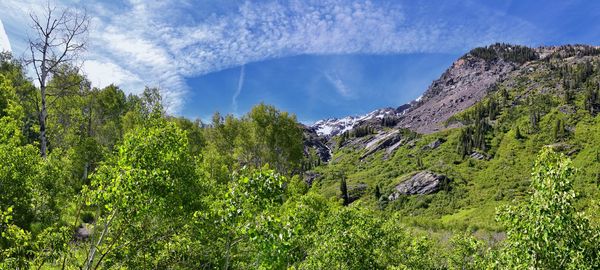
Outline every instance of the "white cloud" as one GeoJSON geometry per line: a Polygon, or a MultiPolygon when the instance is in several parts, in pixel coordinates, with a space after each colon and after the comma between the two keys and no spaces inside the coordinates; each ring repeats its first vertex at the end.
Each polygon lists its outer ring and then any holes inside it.
{"type": "Polygon", "coordinates": [[[141,92],[144,87],[144,82],[136,75],[127,70],[126,70],[112,62],[108,62],[95,60],[89,60],[84,63],[82,68],[85,74],[95,87],[99,87],[101,88],[113,84],[129,90],[133,92],[141,92]]]}
{"type": "MultiPolygon", "coordinates": [[[[304,0],[245,2],[236,7],[215,12],[202,10],[204,6],[193,6],[189,0],[150,1],[130,0],[125,7],[115,8],[114,4],[106,2],[80,2],[94,18],[90,36],[89,59],[101,59],[87,64],[89,76],[98,83],[105,83],[103,77],[121,81],[123,85],[138,87],[142,84],[161,87],[172,113],[179,113],[189,88],[184,79],[260,60],[303,54],[381,54],[427,52],[454,52],[500,40],[508,42],[522,42],[528,40],[535,29],[527,22],[474,5],[441,2],[436,4],[408,1],[331,0],[304,0]],[[463,14],[454,18],[450,15],[462,6],[466,9],[467,20],[463,14]],[[519,36],[510,29],[519,29],[519,36]]],[[[0,4],[0,16],[10,18],[15,25],[28,25],[27,10],[39,10],[40,3],[32,0],[3,0],[0,4]],[[11,10],[10,15],[3,11],[11,10]]],[[[351,96],[351,92],[339,77],[329,75],[329,79],[342,95],[351,96]]],[[[61,0],[66,3],[73,0],[61,0]]]]}
{"type": "Polygon", "coordinates": [[[7,35],[4,29],[4,27],[2,22],[0,19],[0,51],[6,51],[11,52],[11,46],[7,35]]]}
{"type": "Polygon", "coordinates": [[[245,65],[242,65],[240,69],[240,75],[238,81],[238,85],[236,91],[233,96],[232,99],[232,105],[234,113],[237,113],[238,106],[237,101],[237,99],[241,93],[243,87],[245,76],[245,65]]]}
{"type": "Polygon", "coordinates": [[[354,93],[353,93],[349,87],[344,82],[337,73],[329,74],[331,73],[325,73],[324,75],[328,82],[332,84],[337,92],[342,96],[346,98],[352,98],[354,93]]]}

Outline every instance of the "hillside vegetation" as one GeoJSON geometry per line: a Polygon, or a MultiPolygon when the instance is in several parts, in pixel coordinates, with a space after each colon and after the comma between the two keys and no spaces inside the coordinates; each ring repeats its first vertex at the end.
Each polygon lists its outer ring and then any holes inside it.
{"type": "MultiPolygon", "coordinates": [[[[129,95],[114,85],[94,89],[77,68],[66,64],[48,81],[47,155],[40,154],[39,90],[25,75],[21,63],[4,53],[0,60],[0,269],[529,269],[598,269],[600,265],[600,246],[597,205],[600,165],[600,68],[598,50],[583,45],[536,50],[520,48],[515,54],[490,55],[489,48],[472,52],[468,55],[493,66],[496,61],[511,61],[511,71],[496,81],[475,104],[447,118],[441,131],[424,134],[403,127],[402,119],[382,119],[380,124],[370,122],[338,136],[317,139],[290,114],[261,103],[240,118],[215,114],[210,124],[165,114],[159,89],[147,88],[139,95],[129,95]],[[417,176],[417,181],[438,181],[424,194],[401,194],[397,186],[417,176]],[[314,147],[326,147],[333,150],[331,160],[324,162],[314,147]]],[[[495,45],[494,49],[510,51],[510,45],[495,45]]]]}
{"type": "MultiPolygon", "coordinates": [[[[600,85],[600,51],[587,47],[567,46],[562,48],[553,48],[554,52],[542,59],[528,62],[513,71],[489,88],[485,96],[471,107],[452,116],[443,124],[449,127],[442,131],[426,134],[418,134],[402,128],[391,128],[381,125],[360,126],[355,130],[378,130],[350,137],[356,132],[331,138],[332,144],[336,146],[332,160],[328,165],[315,168],[315,172],[322,176],[315,186],[326,196],[337,196],[339,186],[336,174],[343,173],[347,179],[349,190],[359,186],[363,189],[356,203],[388,211],[402,213],[407,222],[430,228],[457,229],[480,228],[495,232],[503,229],[493,220],[498,206],[527,198],[531,192],[529,170],[541,148],[548,147],[570,156],[578,170],[578,177],[575,186],[578,192],[577,203],[580,210],[596,204],[600,179],[600,150],[597,146],[600,141],[600,120],[598,116],[600,85]],[[442,192],[418,196],[403,195],[394,200],[387,199],[396,186],[420,171],[430,171],[447,176],[451,184],[442,192]],[[396,133],[399,129],[395,147],[388,146],[379,151],[369,151],[368,146],[387,134],[396,133]]],[[[491,49],[473,49],[467,57],[482,55],[489,61],[502,61],[497,58],[484,54],[491,49]]],[[[600,216],[591,213],[596,221],[600,216]]]]}

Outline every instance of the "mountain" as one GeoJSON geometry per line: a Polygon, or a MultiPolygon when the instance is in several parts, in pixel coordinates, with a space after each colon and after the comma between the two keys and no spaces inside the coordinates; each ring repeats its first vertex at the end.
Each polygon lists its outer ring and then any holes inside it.
{"type": "Polygon", "coordinates": [[[388,108],[379,109],[362,116],[350,116],[339,119],[328,119],[315,122],[311,127],[315,128],[320,136],[334,136],[350,130],[364,122],[375,118],[381,119],[385,116],[394,116],[399,118],[398,126],[410,129],[420,133],[431,133],[441,129],[441,124],[453,115],[464,110],[483,98],[486,94],[488,89],[511,72],[517,69],[528,60],[538,59],[541,52],[546,52],[552,48],[543,48],[533,49],[522,46],[517,46],[502,44],[495,44],[486,48],[487,52],[476,49],[458,59],[436,80],[428,87],[422,96],[408,104],[402,105],[396,109],[388,108]],[[511,54],[523,54],[522,58],[515,57],[511,54]],[[495,57],[487,56],[486,53],[496,55],[495,57]]]}
{"type": "Polygon", "coordinates": [[[349,116],[339,119],[335,118],[320,120],[309,126],[316,131],[319,136],[329,137],[342,134],[351,130],[355,127],[368,122],[379,121],[387,117],[399,117],[403,115],[410,106],[410,104],[406,104],[396,108],[388,108],[378,109],[361,116],[349,116]]]}
{"type": "MultiPolygon", "coordinates": [[[[357,191],[351,197],[353,202],[400,213],[410,222],[427,227],[450,227],[473,226],[490,230],[500,230],[494,220],[497,207],[528,195],[530,168],[541,149],[548,147],[568,155],[580,170],[575,184],[580,195],[578,205],[584,207],[600,194],[598,187],[600,176],[600,52],[599,46],[571,45],[533,48],[504,44],[495,44],[486,47],[476,48],[458,59],[436,80],[425,91],[421,99],[400,107],[376,110],[366,115],[319,121],[306,129],[313,131],[314,137],[327,147],[327,162],[309,169],[310,183],[325,196],[338,196],[339,182],[332,176],[343,172],[347,180],[348,189],[357,191]],[[378,190],[376,199],[372,194],[374,190],[378,190]]],[[[600,214],[592,218],[600,221],[600,214]]]]}

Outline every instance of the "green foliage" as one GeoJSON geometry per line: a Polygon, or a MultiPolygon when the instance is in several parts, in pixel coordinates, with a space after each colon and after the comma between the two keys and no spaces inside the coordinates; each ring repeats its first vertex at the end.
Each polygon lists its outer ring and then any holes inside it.
{"type": "Polygon", "coordinates": [[[500,212],[499,219],[506,226],[507,238],[505,245],[496,263],[503,269],[595,269],[599,267],[600,260],[598,247],[599,233],[598,229],[591,227],[589,221],[576,210],[574,204],[576,196],[573,186],[575,170],[570,159],[547,148],[540,155],[534,166],[532,174],[531,185],[534,191],[528,202],[514,206],[507,207],[500,212]]]}
{"type": "Polygon", "coordinates": [[[485,260],[485,250],[484,242],[474,237],[468,232],[462,232],[454,235],[450,240],[450,251],[448,257],[448,268],[451,269],[484,269],[487,262],[485,260]]]}
{"type": "Polygon", "coordinates": [[[165,240],[176,236],[176,228],[180,228],[193,213],[202,207],[198,196],[203,193],[203,186],[194,168],[194,161],[189,152],[185,133],[174,124],[161,119],[156,119],[149,122],[147,127],[140,127],[125,136],[123,144],[118,147],[118,155],[98,168],[97,172],[93,175],[88,205],[97,209],[98,220],[93,228],[96,234],[88,256],[86,265],[104,265],[108,267],[122,264],[131,266],[142,265],[162,265],[162,261],[149,259],[158,256],[165,247],[165,240]],[[98,249],[105,253],[101,256],[96,256],[98,249]],[[160,220],[169,220],[168,224],[160,220]]]}
{"type": "Polygon", "coordinates": [[[490,46],[476,48],[470,51],[469,54],[487,61],[492,61],[502,59],[506,61],[515,62],[521,64],[530,61],[538,59],[538,55],[535,50],[525,46],[512,45],[501,43],[497,43],[490,46]]]}
{"type": "Polygon", "coordinates": [[[226,182],[229,174],[244,166],[251,166],[256,169],[268,164],[281,173],[290,175],[299,171],[303,161],[303,134],[294,116],[278,110],[272,106],[260,104],[251,109],[248,114],[239,119],[229,115],[224,118],[218,113],[213,116],[212,127],[205,129],[205,135],[207,144],[204,153],[204,161],[207,167],[211,168],[210,174],[221,182],[226,182]]]}
{"type": "Polygon", "coordinates": [[[3,247],[0,250],[0,268],[5,269],[13,269],[26,268],[29,264],[28,258],[31,252],[31,234],[17,226],[13,222],[13,207],[9,207],[5,210],[0,208],[0,247],[3,247]]]}
{"type": "Polygon", "coordinates": [[[318,231],[315,236],[316,245],[308,251],[307,259],[300,265],[299,269],[374,269],[379,268],[377,260],[376,251],[378,247],[378,242],[382,239],[382,234],[380,228],[382,222],[366,209],[341,207],[330,213],[329,217],[323,220],[317,225],[318,231]]]}
{"type": "Polygon", "coordinates": [[[515,139],[520,140],[524,139],[524,137],[520,130],[519,126],[516,126],[515,131],[515,139]]]}
{"type": "Polygon", "coordinates": [[[234,175],[233,179],[221,193],[211,199],[209,210],[196,212],[194,216],[199,227],[200,239],[210,240],[210,247],[206,247],[214,252],[209,259],[212,266],[226,269],[233,268],[245,268],[251,263],[257,263],[256,267],[270,269],[285,266],[288,259],[285,255],[289,252],[291,232],[290,224],[282,221],[277,212],[278,208],[283,204],[285,196],[285,178],[268,169],[258,170],[245,169],[234,175]]]}
{"type": "MultiPolygon", "coordinates": [[[[239,118],[215,114],[211,125],[167,115],[159,89],[147,88],[140,96],[128,95],[114,85],[100,89],[92,88],[75,67],[63,66],[47,87],[52,95],[48,116],[49,154],[41,159],[36,143],[39,130],[36,88],[28,81],[19,63],[6,55],[0,55],[0,269],[414,269],[598,269],[598,211],[588,211],[589,219],[578,212],[596,204],[600,175],[598,99],[598,66],[593,57],[598,50],[586,47],[567,48],[563,54],[528,63],[529,69],[494,85],[482,101],[451,118],[465,127],[423,135],[399,128],[399,143],[393,152],[379,151],[365,158],[360,145],[373,138],[374,126],[362,125],[329,141],[338,144],[329,163],[321,164],[316,152],[310,148],[304,158],[302,127],[294,116],[261,103],[239,118]],[[424,169],[452,178],[438,193],[419,196],[402,195],[388,200],[396,185],[424,169]],[[536,153],[547,144],[573,157],[572,163],[565,156],[545,150],[536,163],[531,178],[527,175],[536,153]],[[318,176],[309,186],[303,179],[303,172],[310,169],[318,176]],[[497,222],[492,218],[498,205],[509,205],[500,214],[497,222]],[[587,57],[564,60],[569,54],[587,57]],[[435,141],[442,143],[435,147],[428,146],[435,141]]],[[[500,60],[522,63],[538,58],[532,49],[498,44],[472,51],[470,55],[492,61],[500,60]]],[[[385,132],[398,123],[396,117],[384,117],[380,124],[385,132]]]]}
{"type": "Polygon", "coordinates": [[[559,141],[563,139],[567,136],[568,132],[565,128],[565,125],[563,119],[559,118],[557,118],[553,127],[553,133],[554,139],[555,141],[559,141]]]}

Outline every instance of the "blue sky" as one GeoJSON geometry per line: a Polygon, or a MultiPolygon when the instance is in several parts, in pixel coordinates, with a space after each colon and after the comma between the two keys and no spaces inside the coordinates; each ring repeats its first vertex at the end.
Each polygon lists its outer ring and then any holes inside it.
{"type": "MultiPolygon", "coordinates": [[[[580,43],[600,45],[600,1],[480,1],[346,0],[234,1],[230,0],[200,1],[183,0],[145,1],[141,0],[97,1],[55,0],[57,6],[85,9],[93,19],[83,69],[94,85],[101,87],[113,82],[129,93],[139,93],[145,85],[161,87],[170,113],[194,118],[209,119],[213,112],[243,114],[256,103],[263,101],[296,114],[301,121],[310,122],[323,118],[362,114],[381,107],[396,107],[417,97],[458,57],[474,47],[499,42],[517,43],[532,46],[580,43]]],[[[1,0],[0,5],[0,19],[14,55],[21,57],[25,52],[29,21],[28,12],[41,12],[46,0],[1,0]]],[[[7,47],[0,28],[0,47],[7,47]]]]}

